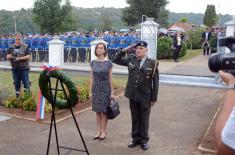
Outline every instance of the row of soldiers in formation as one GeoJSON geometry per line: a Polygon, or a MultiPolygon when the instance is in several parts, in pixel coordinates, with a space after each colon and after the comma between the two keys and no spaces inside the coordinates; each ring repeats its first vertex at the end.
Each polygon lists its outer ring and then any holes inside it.
{"type": "MultiPolygon", "coordinates": [[[[68,34],[70,33],[64,33],[63,35],[59,35],[61,40],[65,42],[64,47],[64,62],[82,62],[89,61],[90,57],[90,44],[96,37],[100,37],[108,43],[108,55],[110,59],[116,54],[117,49],[121,49],[137,43],[140,39],[140,35],[134,32],[128,33],[121,33],[107,32],[97,35],[94,33],[82,33],[82,34],[73,32],[75,33],[68,34]]],[[[32,52],[32,61],[43,62],[48,62],[48,42],[53,39],[51,35],[37,34],[32,35],[24,35],[21,41],[27,44],[32,52]]],[[[6,57],[7,50],[13,45],[15,41],[13,35],[0,35],[0,60],[5,61],[6,57]]]]}

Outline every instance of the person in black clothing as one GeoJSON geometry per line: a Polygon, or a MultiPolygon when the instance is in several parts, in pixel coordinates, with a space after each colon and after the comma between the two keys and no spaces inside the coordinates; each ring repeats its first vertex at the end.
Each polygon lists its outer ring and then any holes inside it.
{"type": "Polygon", "coordinates": [[[145,41],[141,41],[135,45],[123,49],[114,57],[113,62],[120,65],[127,66],[129,71],[128,80],[125,92],[125,96],[129,99],[131,114],[132,122],[132,130],[131,132],[133,141],[128,145],[130,148],[134,147],[140,143],[142,150],[147,150],[149,147],[148,143],[149,139],[148,128],[149,130],[149,118],[151,109],[151,105],[155,104],[157,100],[158,89],[159,79],[159,74],[157,66],[158,62],[154,60],[147,57],[147,44],[145,41]],[[135,47],[136,51],[135,54],[127,54],[135,47]]]}
{"type": "Polygon", "coordinates": [[[181,32],[176,32],[178,33],[174,36],[173,41],[173,58],[175,62],[176,62],[180,61],[178,60],[180,51],[181,51],[183,38],[181,34],[179,33],[181,32]]]}
{"type": "Polygon", "coordinates": [[[202,34],[202,38],[203,42],[202,45],[203,51],[203,55],[207,54],[208,56],[210,53],[210,49],[211,51],[209,42],[211,38],[211,31],[210,33],[209,28],[207,28],[205,33],[204,31],[202,34]]]}
{"type": "Polygon", "coordinates": [[[15,44],[10,47],[7,52],[7,60],[9,60],[11,64],[12,68],[12,74],[14,82],[15,87],[16,97],[20,96],[19,95],[20,90],[21,86],[21,81],[23,82],[24,86],[25,89],[29,91],[30,89],[30,83],[28,73],[29,75],[29,62],[31,58],[31,52],[26,44],[22,43],[21,39],[22,39],[21,35],[19,34],[18,33],[15,37],[15,44]]]}

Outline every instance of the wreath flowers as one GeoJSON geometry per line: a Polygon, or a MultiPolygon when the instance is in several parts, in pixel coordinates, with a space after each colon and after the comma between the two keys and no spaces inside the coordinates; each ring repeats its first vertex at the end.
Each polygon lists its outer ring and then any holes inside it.
{"type": "Polygon", "coordinates": [[[55,78],[62,82],[63,86],[67,86],[63,88],[65,88],[65,93],[67,94],[68,100],[69,101],[56,97],[55,103],[55,107],[57,107],[60,109],[69,108],[69,106],[68,102],[70,103],[71,107],[75,106],[78,102],[78,93],[77,89],[75,85],[70,79],[60,68],[47,65],[44,65],[42,66],[43,70],[40,74],[39,81],[39,86],[42,94],[52,105],[51,101],[52,101],[50,93],[50,89],[49,82],[50,78],[55,78]]]}

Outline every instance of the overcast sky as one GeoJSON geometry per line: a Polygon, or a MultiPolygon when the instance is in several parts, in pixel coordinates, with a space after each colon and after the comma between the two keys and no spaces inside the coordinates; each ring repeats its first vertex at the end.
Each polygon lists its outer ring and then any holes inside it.
{"type": "MultiPolygon", "coordinates": [[[[172,12],[189,12],[200,13],[204,13],[206,8],[207,4],[214,4],[216,7],[216,11],[221,13],[224,14],[228,14],[235,15],[235,0],[167,0],[170,2],[169,3],[166,8],[172,12]]],[[[127,7],[126,0],[70,0],[72,4],[73,5],[79,7],[84,7],[88,8],[95,7],[103,7],[101,6],[108,7],[124,8],[126,5],[127,7]]],[[[11,10],[18,10],[22,8],[32,8],[34,0],[0,0],[0,9],[11,10]]]]}

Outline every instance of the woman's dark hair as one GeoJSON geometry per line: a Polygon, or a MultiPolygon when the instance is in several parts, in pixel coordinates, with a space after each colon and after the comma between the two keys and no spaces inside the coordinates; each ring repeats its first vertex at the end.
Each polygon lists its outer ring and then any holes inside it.
{"type": "Polygon", "coordinates": [[[104,49],[104,51],[105,51],[103,55],[104,55],[105,58],[107,55],[107,48],[105,44],[101,42],[99,43],[95,46],[95,56],[97,57],[98,56],[97,51],[97,49],[99,45],[103,45],[104,49]]]}

